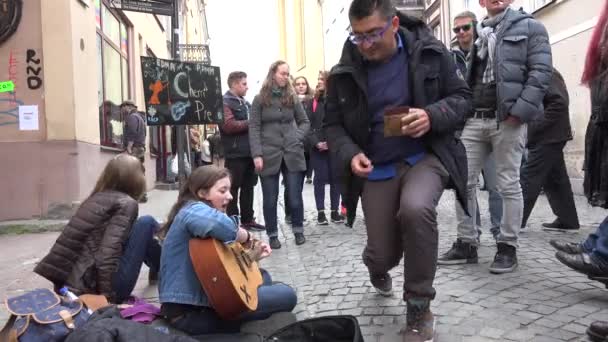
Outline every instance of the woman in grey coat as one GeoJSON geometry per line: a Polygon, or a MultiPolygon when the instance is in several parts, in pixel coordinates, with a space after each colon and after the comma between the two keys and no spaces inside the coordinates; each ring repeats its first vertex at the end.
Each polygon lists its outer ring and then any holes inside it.
{"type": "Polygon", "coordinates": [[[293,87],[289,81],[289,65],[283,61],[277,61],[271,65],[267,76],[258,95],[253,100],[251,116],[249,122],[249,136],[252,155],[256,170],[260,174],[263,194],[263,204],[264,218],[271,248],[278,249],[281,245],[278,239],[277,216],[277,204],[279,189],[279,179],[282,169],[285,176],[285,183],[290,197],[289,202],[292,215],[292,228],[297,246],[306,242],[303,232],[303,212],[302,185],[306,164],[304,154],[304,139],[309,129],[310,124],[302,105],[297,99],[293,87]]]}

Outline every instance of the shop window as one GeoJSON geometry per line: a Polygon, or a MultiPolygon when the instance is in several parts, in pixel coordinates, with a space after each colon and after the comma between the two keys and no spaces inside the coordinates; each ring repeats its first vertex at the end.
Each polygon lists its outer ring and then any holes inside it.
{"type": "Polygon", "coordinates": [[[94,0],[96,14],[97,30],[97,41],[98,71],[100,76],[98,82],[98,98],[100,133],[100,141],[102,145],[110,147],[121,148],[123,143],[123,134],[124,118],[119,108],[121,103],[129,98],[129,63],[127,26],[121,18],[102,0],[94,0]]]}

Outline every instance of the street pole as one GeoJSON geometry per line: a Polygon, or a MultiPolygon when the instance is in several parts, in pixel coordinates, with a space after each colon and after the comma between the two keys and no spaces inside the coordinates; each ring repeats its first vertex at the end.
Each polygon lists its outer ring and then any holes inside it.
{"type": "MultiPolygon", "coordinates": [[[[185,149],[184,142],[185,136],[184,125],[175,125],[178,165],[178,180],[180,187],[184,184],[186,178],[185,165],[185,149]]],[[[172,43],[172,60],[179,60],[179,55],[178,51],[179,45],[179,0],[174,0],[173,14],[171,20],[171,28],[173,36],[172,43]]]]}

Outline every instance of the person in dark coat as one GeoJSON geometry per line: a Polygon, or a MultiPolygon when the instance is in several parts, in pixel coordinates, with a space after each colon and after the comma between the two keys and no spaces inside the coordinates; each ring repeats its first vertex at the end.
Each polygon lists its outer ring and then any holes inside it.
{"type": "Polygon", "coordinates": [[[529,152],[527,161],[524,165],[521,180],[524,202],[524,211],[522,223],[522,227],[526,225],[541,189],[545,192],[551,208],[557,219],[551,223],[543,223],[544,229],[562,231],[579,229],[579,222],[571,186],[565,163],[563,150],[567,141],[573,140],[569,118],[569,97],[565,82],[561,74],[554,68],[551,83],[543,100],[544,108],[544,116],[537,120],[530,123],[528,127],[528,136],[527,147],[529,152]]]}
{"type": "MultiPolygon", "coordinates": [[[[608,1],[605,1],[600,15],[590,40],[581,83],[590,87],[591,99],[591,116],[589,121],[585,138],[584,185],[585,195],[592,206],[608,208],[608,99],[607,95],[608,85],[608,1]]],[[[596,279],[600,279],[608,285],[608,216],[598,227],[595,232],[589,235],[584,241],[577,243],[551,240],[550,244],[557,249],[556,258],[570,268],[596,279]]],[[[595,321],[589,327],[586,332],[593,341],[608,341],[608,321],[595,321]]]]}
{"type": "Polygon", "coordinates": [[[160,264],[161,247],[153,237],[160,226],[152,216],[138,217],[138,200],[143,193],[145,180],[139,159],[122,153],[110,161],[99,178],[93,192],[82,204],[66,226],[49,252],[35,268],[34,272],[51,281],[56,290],[64,286],[77,295],[86,294],[100,294],[106,296],[110,302],[121,303],[129,297],[135,287],[143,262],[150,267],[150,282],[156,282],[160,264]]]}
{"type": "Polygon", "coordinates": [[[334,172],[327,144],[327,138],[324,130],[322,126],[325,113],[325,84],[328,73],[325,71],[319,71],[317,88],[313,98],[304,102],[304,107],[311,122],[311,128],[307,137],[308,145],[311,146],[310,158],[312,167],[314,171],[314,189],[315,201],[317,209],[317,224],[322,225],[328,225],[328,221],[325,213],[325,185],[330,184],[330,218],[333,223],[340,223],[344,221],[344,217],[339,213],[340,195],[339,181],[334,172]]]}
{"type": "MultiPolygon", "coordinates": [[[[363,255],[363,260],[368,269],[371,283],[379,294],[389,297],[392,293],[392,279],[388,272],[404,258],[404,299],[407,303],[407,322],[404,332],[405,341],[425,341],[433,338],[434,318],[430,310],[430,302],[435,296],[433,282],[436,270],[438,238],[436,205],[446,187],[456,188],[458,198],[465,208],[466,160],[464,147],[453,134],[471,108],[471,93],[465,82],[458,76],[450,53],[421,20],[396,12],[390,0],[356,0],[351,3],[349,14],[352,31],[344,45],[340,61],[331,71],[328,81],[328,92],[324,124],[330,152],[334,150],[342,166],[345,186],[349,189],[349,197],[355,198],[360,196],[367,228],[367,242],[363,255]],[[390,109],[397,111],[398,120],[392,120],[392,125],[384,126],[385,112],[390,109]],[[385,128],[395,132],[385,136],[385,128]]],[[[347,207],[348,212],[354,211],[354,207],[347,207]]]]}
{"type": "Polygon", "coordinates": [[[232,180],[231,192],[234,200],[229,203],[228,214],[231,216],[240,214],[242,227],[254,231],[265,231],[265,227],[255,221],[253,205],[254,201],[254,189],[258,179],[254,166],[249,143],[249,118],[251,110],[251,104],[244,98],[248,90],[247,79],[247,73],[240,71],[230,72],[228,79],[229,90],[223,95],[224,111],[224,123],[219,126],[221,134],[221,141],[225,156],[225,167],[231,172],[232,180]]]}

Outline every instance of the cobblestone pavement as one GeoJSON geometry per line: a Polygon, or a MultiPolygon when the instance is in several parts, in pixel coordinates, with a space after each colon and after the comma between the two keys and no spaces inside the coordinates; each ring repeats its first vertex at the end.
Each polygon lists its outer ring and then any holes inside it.
{"type": "MultiPolygon", "coordinates": [[[[438,269],[435,283],[437,295],[432,308],[437,320],[435,341],[446,342],[473,341],[587,341],[584,336],[586,327],[594,320],[608,320],[608,292],[601,283],[591,281],[557,262],[548,241],[555,237],[575,242],[587,236],[608,213],[588,206],[584,198],[577,197],[576,202],[583,227],[578,233],[553,233],[541,231],[540,224],[554,219],[545,198],[541,196],[529,222],[529,226],[522,235],[518,252],[519,268],[514,274],[492,275],[487,270],[496,249],[487,228],[482,236],[479,265],[442,266],[438,269]]],[[[385,298],[376,294],[371,286],[366,269],[361,260],[361,254],[366,240],[361,209],[353,230],[342,225],[316,226],[316,215],[311,185],[305,185],[304,198],[307,221],[305,225],[307,244],[296,246],[289,228],[281,221],[280,238],[284,246],[262,263],[272,274],[274,279],[286,282],[297,289],[299,301],[295,311],[299,319],[335,314],[352,314],[358,318],[366,341],[400,341],[399,332],[405,321],[405,307],[398,290],[393,298],[385,298]]],[[[36,287],[49,286],[47,282],[31,272],[33,266],[49,249],[58,233],[0,236],[0,268],[4,274],[0,281],[0,297],[11,296],[36,287]]],[[[447,190],[439,203],[440,254],[449,248],[455,237],[454,195],[447,190]]],[[[164,219],[176,196],[176,192],[164,191],[153,191],[147,204],[142,205],[140,212],[164,219]]],[[[147,285],[147,269],[141,275],[135,294],[153,301],[159,300],[156,288],[147,285]]],[[[396,291],[402,287],[403,272],[402,264],[391,271],[396,291]]],[[[488,227],[487,206],[487,193],[481,192],[480,203],[484,227],[488,227]]],[[[261,196],[256,197],[256,212],[261,219],[261,196]]],[[[3,306],[0,310],[0,322],[7,319],[3,306]]]]}

